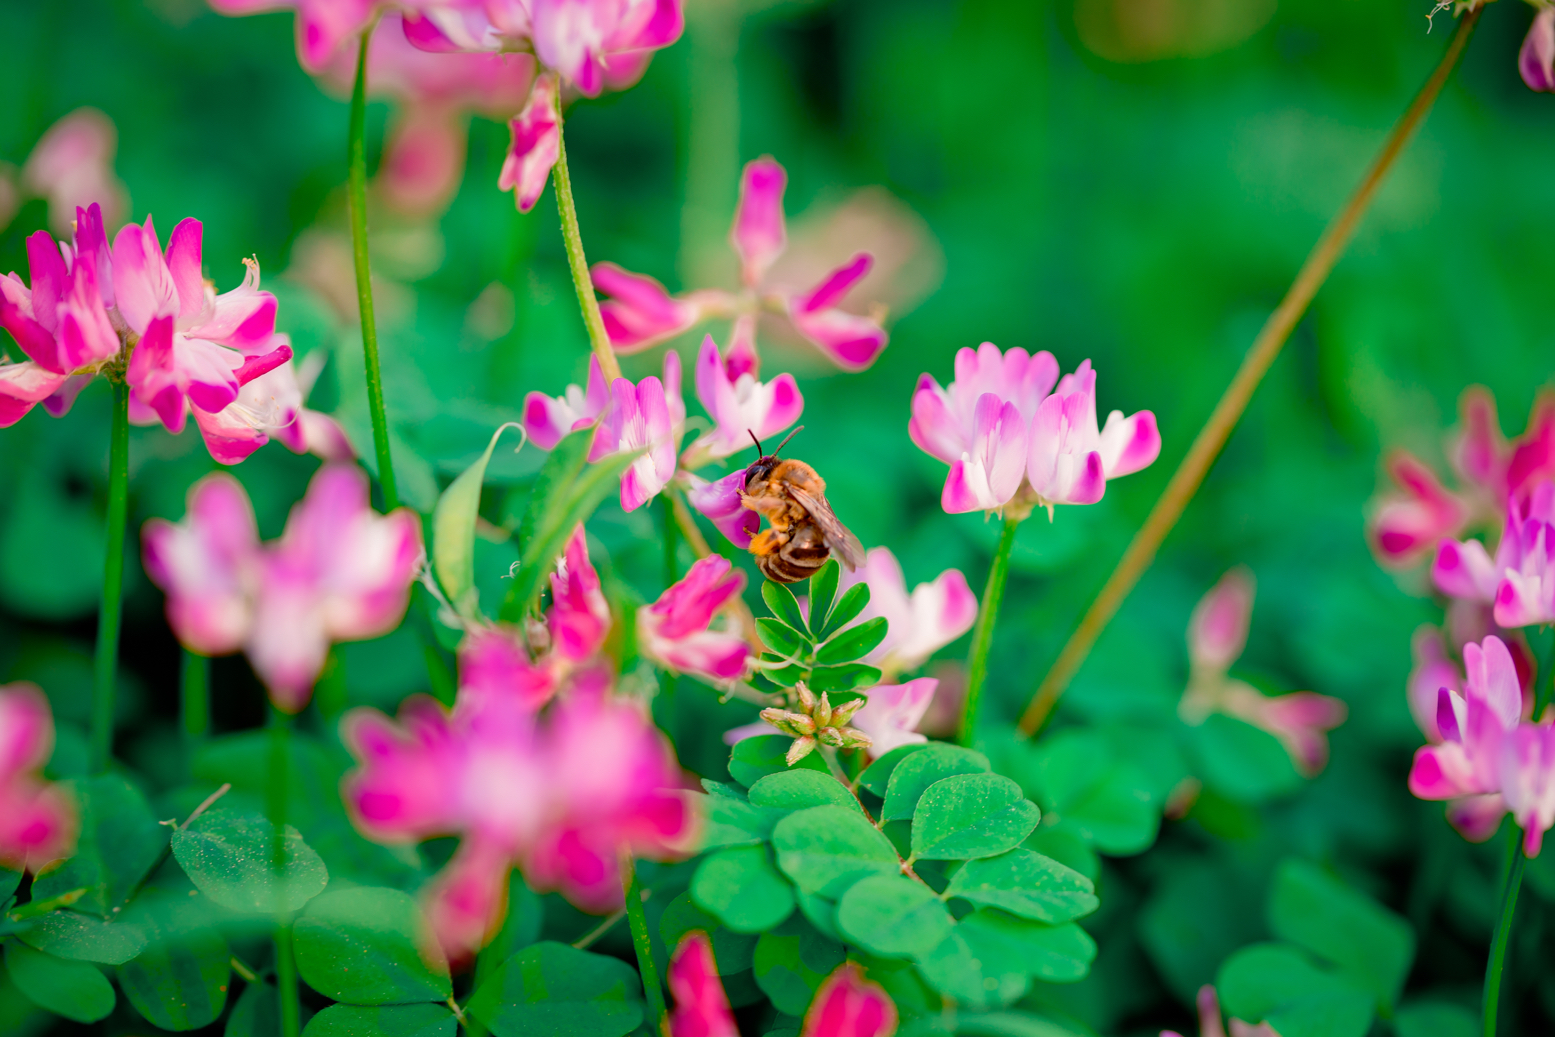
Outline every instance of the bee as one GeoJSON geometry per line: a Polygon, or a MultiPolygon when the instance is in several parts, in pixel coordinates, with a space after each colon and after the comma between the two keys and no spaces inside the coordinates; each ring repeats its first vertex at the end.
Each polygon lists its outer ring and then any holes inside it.
{"type": "Polygon", "coordinates": [[[770,527],[756,535],[749,546],[763,575],[777,583],[793,583],[815,574],[834,552],[851,572],[866,561],[861,541],[837,519],[825,496],[826,483],[810,465],[794,459],[779,459],[778,454],[802,427],[789,434],[771,455],[766,455],[758,439],[750,433],[761,456],[746,469],[742,505],[768,519],[770,527]]]}

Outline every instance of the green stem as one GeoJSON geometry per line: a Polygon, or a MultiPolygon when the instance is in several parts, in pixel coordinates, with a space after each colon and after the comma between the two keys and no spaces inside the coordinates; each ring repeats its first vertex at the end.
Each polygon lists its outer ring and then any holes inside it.
{"type": "Polygon", "coordinates": [[[633,861],[629,854],[623,854],[621,866],[626,909],[633,943],[639,965],[649,1017],[649,1029],[657,1034],[665,1011],[664,1000],[652,954],[651,941],[643,907],[642,892],[633,861]]]}
{"type": "Polygon", "coordinates": [[[281,1037],[299,1037],[300,1027],[300,1001],[297,971],[293,947],[291,923],[287,918],[278,927],[275,934],[276,962],[276,978],[280,1001],[281,1027],[281,1037]]]}
{"type": "Polygon", "coordinates": [[[114,714],[115,683],[122,615],[122,591],[127,513],[128,477],[128,385],[121,380],[113,383],[114,407],[111,422],[108,493],[106,525],[107,535],[103,586],[97,636],[90,750],[91,773],[107,772],[111,758],[114,714]]]}
{"type": "Polygon", "coordinates": [[[203,740],[209,732],[210,720],[209,684],[210,678],[210,659],[184,648],[182,654],[180,680],[181,715],[184,734],[191,743],[203,740]]]}
{"type": "Polygon", "coordinates": [[[1522,834],[1516,823],[1509,824],[1512,842],[1502,886],[1502,903],[1500,917],[1491,947],[1484,987],[1483,1014],[1485,1037],[1496,1037],[1501,981],[1514,919],[1516,903],[1527,859],[1522,850],[1521,842],[1522,834]]]}
{"type": "Polygon", "coordinates": [[[391,453],[382,383],[368,255],[366,198],[365,119],[366,69],[369,43],[374,26],[370,25],[361,35],[350,112],[348,152],[348,202],[363,345],[366,382],[379,476],[386,510],[393,510],[399,503],[391,453]]]}
{"type": "Polygon", "coordinates": [[[592,349],[598,360],[608,385],[621,376],[621,371],[606,332],[583,249],[572,189],[564,139],[561,127],[560,101],[558,99],[558,156],[554,170],[555,189],[566,255],[592,349]]]}
{"type": "Polygon", "coordinates": [[[958,739],[961,744],[969,746],[973,741],[977,716],[986,675],[989,651],[1007,577],[1009,559],[1019,520],[1014,518],[1006,518],[998,547],[992,563],[973,634],[971,649],[968,660],[967,686],[958,739]]]}
{"type": "MultiPolygon", "coordinates": [[[[289,773],[289,738],[294,718],[271,705],[270,709],[271,753],[266,793],[267,814],[273,826],[273,864],[279,873],[285,863],[285,826],[287,810],[287,780],[289,773]]],[[[298,1037],[300,1029],[300,1005],[297,973],[292,940],[292,923],[289,913],[278,911],[274,938],[276,955],[276,976],[280,1002],[282,1037],[298,1037]]]]}

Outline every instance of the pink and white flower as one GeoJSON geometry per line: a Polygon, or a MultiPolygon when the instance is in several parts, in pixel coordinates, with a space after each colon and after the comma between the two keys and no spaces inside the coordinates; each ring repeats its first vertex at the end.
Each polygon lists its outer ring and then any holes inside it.
{"type": "Polygon", "coordinates": [[[1087,504],[1101,500],[1107,480],[1134,473],[1152,464],[1159,454],[1161,442],[1153,413],[1145,410],[1125,418],[1121,411],[1110,412],[1105,427],[1097,430],[1094,372],[1086,359],[1074,373],[1061,379],[1055,391],[1040,403],[1032,428],[1028,476],[1040,502],[1049,506],[1060,503],[1087,504]]]}
{"type": "Polygon", "coordinates": [[[340,52],[354,47],[355,37],[368,28],[377,14],[385,5],[378,0],[210,0],[211,6],[220,13],[231,16],[240,16],[290,8],[296,11],[296,43],[299,62],[309,73],[320,74],[340,52]]]}
{"type": "Polygon", "coordinates": [[[740,469],[711,483],[694,475],[687,475],[690,486],[686,496],[691,506],[709,520],[732,543],[743,550],[748,548],[760,525],[760,516],[743,505],[743,492],[746,481],[746,469],[740,469]]]}
{"type": "Polygon", "coordinates": [[[936,678],[922,677],[896,685],[883,684],[866,690],[867,703],[854,714],[848,723],[871,737],[870,755],[878,757],[900,746],[925,742],[927,737],[917,730],[935,695],[939,682],[936,678]]]}
{"type": "Polygon", "coordinates": [[[592,270],[596,287],[613,297],[601,306],[611,312],[606,325],[614,348],[619,352],[636,352],[682,332],[704,317],[718,316],[747,322],[761,313],[782,313],[792,328],[844,370],[859,371],[871,366],[889,340],[877,316],[856,314],[841,307],[846,294],[868,274],[873,258],[867,253],[854,254],[815,285],[798,289],[777,282],[768,274],[787,242],[782,202],[787,172],[769,156],[748,163],[742,176],[739,201],[730,241],[741,262],[743,288],[738,294],[710,288],[672,297],[654,280],[602,263],[592,270]]]}
{"type": "Polygon", "coordinates": [[[764,440],[787,429],[797,421],[803,411],[803,398],[792,375],[785,373],[769,382],[759,382],[747,355],[732,352],[727,362],[721,355],[711,336],[704,338],[698,358],[695,377],[697,396],[713,422],[713,428],[690,445],[683,456],[683,466],[689,470],[742,451],[752,446],[751,436],[764,440]]]}
{"type": "Polygon", "coordinates": [[[524,108],[509,121],[511,136],[509,151],[499,176],[498,186],[501,191],[515,190],[515,203],[521,213],[530,211],[536,203],[559,156],[561,144],[561,127],[558,103],[558,82],[554,73],[543,73],[536,80],[524,108]]]}
{"type": "Polygon", "coordinates": [[[1519,70],[1526,85],[1532,90],[1542,92],[1555,92],[1555,7],[1541,6],[1538,10],[1521,47],[1519,55],[1519,70]]]}
{"type": "Polygon", "coordinates": [[[296,713],[306,705],[332,643],[383,636],[398,625],[409,600],[409,588],[423,559],[419,518],[405,508],[381,517],[370,509],[366,475],[353,466],[327,465],[316,474],[305,498],[294,507],[280,540],[260,546],[248,498],[237,482],[224,474],[205,477],[190,490],[188,515],[181,524],[152,519],[143,530],[146,571],[168,595],[168,619],[180,641],[201,654],[221,654],[242,648],[279,709],[296,713]]]}
{"type": "Polygon", "coordinates": [[[1417,749],[1409,777],[1410,792],[1422,799],[1438,800],[1501,792],[1501,755],[1506,734],[1516,727],[1521,718],[1523,700],[1520,682],[1508,648],[1498,637],[1490,636],[1481,645],[1469,644],[1464,647],[1466,679],[1462,693],[1446,687],[1439,689],[1437,723],[1442,742],[1417,749]]]}
{"type": "Polygon", "coordinates": [[[17,683],[0,686],[0,867],[33,872],[74,852],[79,823],[75,804],[62,786],[44,780],[40,773],[53,751],[54,727],[48,700],[34,684],[17,683]]]}
{"type": "Polygon", "coordinates": [[[1555,725],[1547,721],[1540,723],[1521,723],[1510,733],[1500,758],[1500,783],[1505,805],[1524,832],[1523,851],[1528,858],[1538,857],[1541,847],[1543,834],[1555,825],[1555,725]]]}
{"type": "MultiPolygon", "coordinates": [[[[357,457],[342,427],[332,416],[304,407],[305,390],[295,365],[288,361],[243,385],[236,400],[215,414],[191,406],[191,413],[213,459],[228,466],[242,461],[274,437],[295,454],[311,453],[327,461],[348,462],[357,457]]],[[[278,348],[288,344],[288,337],[279,333],[276,338],[278,348]]]]}
{"type": "Polygon", "coordinates": [[[665,1020],[666,1037],[739,1037],[739,1033],[717,970],[710,939],[704,931],[691,931],[684,936],[675,950],[668,969],[668,984],[674,1000],[674,1007],[665,1020]]]}
{"type": "Polygon", "coordinates": [[[1555,482],[1543,478],[1522,498],[1509,501],[1505,527],[1493,560],[1480,541],[1441,540],[1431,574],[1438,589],[1451,597],[1484,604],[1494,603],[1494,622],[1507,629],[1555,621],[1555,573],[1552,569],[1552,554],[1555,550],[1555,482]]]}
{"type": "Polygon", "coordinates": [[[586,661],[600,651],[611,627],[611,613],[601,588],[600,579],[589,558],[584,530],[581,523],[569,539],[564,553],[550,579],[553,595],[553,603],[548,619],[552,653],[572,664],[586,661]]]}
{"type": "Polygon", "coordinates": [[[621,476],[621,504],[624,511],[632,511],[653,499],[667,486],[677,471],[677,454],[686,414],[681,392],[681,369],[678,353],[669,350],[664,357],[664,378],[649,376],[634,385],[629,379],[619,378],[612,383],[610,402],[601,417],[589,458],[591,463],[620,452],[644,451],[621,476]]]}
{"type": "Polygon", "coordinates": [[[882,669],[887,675],[918,669],[936,652],[970,630],[976,619],[978,603],[963,574],[955,569],[945,570],[931,582],[918,585],[909,594],[901,567],[889,548],[879,547],[867,551],[865,565],[857,572],[842,572],[838,593],[860,582],[868,584],[871,599],[859,616],[858,622],[881,616],[889,622],[887,636],[863,661],[882,669]]]}
{"type": "Polygon", "coordinates": [[[733,681],[745,673],[751,648],[737,632],[713,628],[713,619],[745,588],[745,574],[733,570],[730,561],[715,555],[698,560],[681,580],[669,587],[658,600],[637,610],[638,645],[644,655],[672,671],[691,674],[715,681],[733,681]]]}
{"type": "Polygon", "coordinates": [[[532,391],[526,396],[523,409],[522,424],[530,442],[545,450],[550,450],[570,432],[589,427],[595,423],[610,403],[610,389],[605,380],[597,357],[590,356],[587,390],[574,384],[568,386],[563,396],[554,398],[532,391]]]}

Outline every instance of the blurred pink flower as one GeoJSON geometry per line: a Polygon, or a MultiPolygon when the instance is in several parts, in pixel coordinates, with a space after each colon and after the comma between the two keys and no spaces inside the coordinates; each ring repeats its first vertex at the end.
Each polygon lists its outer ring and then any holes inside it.
{"type": "Polygon", "coordinates": [[[739,1032],[732,1015],[729,1003],[717,971],[710,939],[704,931],[691,931],[684,936],[673,953],[666,978],[675,1004],[664,1022],[666,1037],[739,1037],[739,1032]]]}
{"type": "Polygon", "coordinates": [[[143,529],[146,572],[168,595],[168,619],[180,641],[200,654],[221,654],[243,648],[278,708],[295,713],[306,705],[332,642],[360,640],[385,635],[397,626],[408,603],[409,589],[423,558],[419,518],[405,508],[381,517],[370,509],[366,475],[352,465],[326,465],[314,476],[305,498],[294,507],[281,538],[261,547],[246,493],[229,475],[209,475],[191,487],[187,517],[177,525],[153,518],[143,529]]]}
{"type": "Polygon", "coordinates": [[[543,73],[536,80],[527,101],[521,111],[510,120],[511,143],[499,177],[499,190],[514,190],[517,208],[521,213],[530,211],[542,193],[550,173],[560,154],[561,128],[558,104],[558,82],[554,73],[543,73]]]}
{"type": "Polygon", "coordinates": [[[1469,505],[1457,495],[1446,489],[1428,466],[1407,452],[1394,452],[1387,462],[1388,473],[1400,492],[1390,493],[1383,497],[1370,523],[1371,540],[1380,560],[1387,566],[1408,566],[1430,552],[1443,538],[1454,536],[1464,528],[1470,513],[1469,505]]]}
{"type": "Polygon", "coordinates": [[[588,427],[594,423],[609,405],[610,391],[596,357],[590,356],[587,391],[576,385],[569,385],[563,397],[551,398],[532,390],[525,398],[522,423],[530,441],[542,449],[551,450],[569,432],[588,427]]]}
{"type": "MultiPolygon", "coordinates": [[[[1199,1037],[1227,1037],[1227,1031],[1222,1021],[1221,1011],[1215,988],[1207,983],[1198,990],[1197,1001],[1200,1026],[1199,1037]]],[[[1266,1021],[1255,1026],[1233,1017],[1230,1021],[1230,1037],[1281,1037],[1266,1021]]],[[[1161,1037],[1183,1037],[1175,1031],[1161,1031],[1161,1037]]]]}
{"type": "Polygon", "coordinates": [[[619,378],[612,383],[609,404],[601,416],[589,458],[591,463],[620,452],[644,451],[621,476],[621,502],[623,510],[630,512],[655,498],[676,474],[679,442],[685,422],[685,408],[681,393],[681,368],[678,354],[672,350],[665,354],[663,379],[650,375],[634,385],[629,379],[619,378]]]}
{"type": "Polygon", "coordinates": [[[886,637],[863,661],[882,669],[887,676],[919,668],[934,653],[966,633],[976,620],[978,602],[960,570],[947,569],[931,582],[917,585],[909,595],[901,567],[889,548],[879,547],[868,550],[864,567],[854,572],[843,571],[838,593],[858,583],[867,583],[871,599],[859,616],[858,622],[881,616],[889,622],[886,637]]]}
{"type": "Polygon", "coordinates": [[[1243,566],[1227,572],[1195,607],[1188,628],[1190,671],[1188,686],[1179,702],[1178,713],[1185,723],[1197,725],[1216,712],[1242,720],[1275,736],[1284,746],[1297,770],[1309,778],[1325,767],[1329,751],[1327,733],[1345,722],[1348,707],[1341,700],[1307,691],[1268,696],[1243,681],[1231,678],[1228,672],[1245,648],[1255,593],[1253,574],[1243,566]]]}
{"type": "Polygon", "coordinates": [[[292,9],[296,11],[296,43],[299,62],[309,73],[320,74],[342,50],[354,50],[355,38],[370,25],[377,14],[386,5],[376,0],[210,0],[211,6],[220,13],[231,16],[239,16],[277,10],[292,9]]]}
{"type": "Polygon", "coordinates": [[[870,754],[876,758],[900,746],[925,742],[927,737],[917,730],[934,697],[939,681],[931,677],[922,677],[897,685],[880,684],[865,691],[868,702],[853,715],[850,724],[871,737],[870,754]]]}
{"type": "Polygon", "coordinates": [[[74,214],[95,205],[100,206],[105,226],[117,226],[124,218],[128,205],[126,188],[113,169],[117,135],[114,122],[96,108],[84,107],[70,112],[52,125],[38,141],[21,170],[20,185],[26,193],[48,199],[50,225],[60,234],[71,232],[74,214]]]}
{"type": "Polygon", "coordinates": [[[868,368],[887,344],[887,335],[877,319],[842,310],[843,297],[868,273],[872,260],[868,253],[858,253],[812,286],[799,291],[774,282],[766,275],[787,241],[782,202],[787,173],[769,156],[747,163],[742,176],[739,203],[731,233],[731,244],[741,260],[743,289],[738,294],[711,288],[671,297],[657,282],[609,264],[598,264],[592,271],[596,288],[614,297],[601,306],[611,312],[606,327],[618,352],[637,352],[683,331],[705,317],[726,317],[736,321],[765,312],[783,313],[794,329],[844,370],[857,371],[868,368]]]}
{"type": "Polygon", "coordinates": [[[1479,603],[1494,603],[1493,617],[1498,626],[1508,629],[1555,621],[1555,577],[1551,556],[1555,549],[1555,482],[1543,477],[1520,498],[1510,500],[1504,530],[1493,560],[1480,541],[1441,540],[1431,574],[1438,589],[1451,597],[1479,603]]]}
{"type": "Polygon", "coordinates": [[[526,709],[537,711],[557,692],[561,678],[560,669],[550,657],[532,662],[527,647],[516,631],[501,626],[471,629],[459,647],[459,701],[478,700],[491,697],[510,698],[526,709]]]}
{"type": "Polygon", "coordinates": [[[1539,7],[1519,52],[1519,70],[1526,85],[1534,91],[1555,92],[1555,8],[1539,7]]]}
{"type": "Polygon", "coordinates": [[[729,560],[715,555],[698,560],[683,578],[668,588],[658,600],[637,610],[638,647],[644,655],[672,671],[697,675],[713,681],[733,681],[744,674],[751,649],[739,632],[711,628],[713,618],[745,588],[745,574],[733,570],[729,560]]]}
{"type": "Polygon", "coordinates": [[[500,926],[505,909],[506,874],[516,863],[535,890],[557,889],[582,909],[602,914],[622,904],[619,854],[671,860],[686,854],[699,823],[690,797],[680,790],[681,778],[672,748],[636,703],[606,693],[575,695],[559,701],[541,718],[516,697],[462,698],[451,714],[433,700],[416,696],[401,706],[397,722],[372,709],[354,709],[342,722],[342,738],[360,765],[344,779],[343,792],[357,826],[371,839],[388,843],[411,843],[438,836],[459,835],[461,846],[427,892],[432,927],[452,959],[467,959],[500,926]]]}
{"type": "Polygon", "coordinates": [[[1519,678],[1505,643],[1491,635],[1481,645],[1469,644],[1464,647],[1465,683],[1462,693],[1445,686],[1439,690],[1436,723],[1442,742],[1417,749],[1409,777],[1410,792],[1422,799],[1440,800],[1502,791],[1500,769],[1505,737],[1521,720],[1522,694],[1519,678]]]}
{"type": "Polygon", "coordinates": [[[760,518],[757,513],[744,507],[742,495],[746,480],[746,470],[742,468],[716,481],[708,482],[695,475],[686,476],[690,484],[687,497],[691,506],[711,521],[717,529],[739,548],[746,549],[759,528],[760,518]]]}
{"type": "Polygon", "coordinates": [[[553,595],[553,604],[548,618],[552,652],[569,663],[578,663],[590,659],[602,648],[611,625],[610,609],[601,589],[600,579],[589,558],[584,527],[580,524],[569,539],[564,553],[550,579],[553,595]]]}
{"type": "Polygon", "coordinates": [[[1523,850],[1528,858],[1538,857],[1541,847],[1543,834],[1555,825],[1555,724],[1547,721],[1539,723],[1521,723],[1510,733],[1500,759],[1500,779],[1505,805],[1524,832],[1523,850]]]}
{"type": "Polygon", "coordinates": [[[1418,726],[1428,742],[1436,743],[1442,740],[1436,721],[1441,689],[1447,688],[1460,693],[1464,682],[1459,667],[1448,655],[1441,629],[1425,623],[1416,629],[1412,638],[1411,647],[1414,664],[1407,682],[1407,693],[1410,710],[1418,726]]]}
{"type": "Polygon", "coordinates": [[[897,1031],[898,1015],[895,1004],[880,986],[865,979],[862,968],[854,962],[848,962],[836,968],[822,983],[805,1014],[801,1037],[889,1037],[897,1031]]]}
{"type": "MultiPolygon", "coordinates": [[[[307,409],[303,404],[305,392],[294,364],[290,360],[244,384],[234,402],[215,414],[191,406],[192,415],[213,459],[227,465],[239,463],[274,437],[295,454],[311,453],[327,461],[353,461],[356,455],[342,427],[332,416],[307,409]]],[[[289,344],[287,335],[276,335],[277,347],[289,344]]]]}
{"type": "Polygon", "coordinates": [[[36,872],[43,866],[73,854],[78,830],[77,809],[67,792],[60,786],[42,779],[39,772],[48,761],[53,750],[54,728],[49,702],[35,684],[19,683],[0,686],[0,867],[36,872]]]}
{"type": "Polygon", "coordinates": [[[681,0],[420,0],[417,13],[405,21],[405,34],[416,46],[433,51],[507,51],[532,50],[544,67],[561,74],[576,91],[592,98],[606,89],[624,89],[641,77],[652,52],[676,42],[684,28],[681,0]]]}
{"type": "Polygon", "coordinates": [[[705,338],[698,357],[695,375],[697,396],[713,422],[713,428],[686,448],[682,463],[688,471],[752,447],[752,435],[763,440],[787,429],[797,421],[803,411],[803,398],[792,375],[785,373],[766,383],[757,381],[754,370],[737,371],[737,366],[746,356],[733,350],[728,361],[721,357],[712,335],[705,338]]]}

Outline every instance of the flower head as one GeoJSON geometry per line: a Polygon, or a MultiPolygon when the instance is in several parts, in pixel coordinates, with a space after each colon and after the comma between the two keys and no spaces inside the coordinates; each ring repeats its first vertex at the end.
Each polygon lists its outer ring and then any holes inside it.
{"type": "Polygon", "coordinates": [[[698,675],[716,681],[731,681],[744,674],[751,648],[738,633],[712,628],[713,620],[745,587],[745,574],[733,570],[730,561],[716,555],[698,560],[682,579],[667,589],[658,600],[637,610],[637,628],[640,649],[646,656],[673,671],[698,675]]]}
{"type": "Polygon", "coordinates": [[[888,548],[878,547],[868,550],[864,566],[857,572],[842,572],[839,591],[861,582],[868,584],[871,598],[859,617],[859,622],[879,616],[888,620],[888,631],[883,641],[862,660],[890,674],[916,670],[932,655],[970,630],[977,617],[978,602],[959,569],[945,570],[931,582],[917,585],[909,594],[899,562],[888,548]]]}
{"type": "MultiPolygon", "coordinates": [[[[789,708],[770,707],[761,711],[760,718],[794,740],[786,755],[787,765],[792,766],[815,749],[818,744],[839,748],[871,748],[873,743],[869,734],[848,725],[870,700],[864,696],[851,698],[836,706],[831,705],[828,692],[822,692],[818,699],[801,681],[794,689],[796,701],[791,701],[789,708]]],[[[891,727],[887,718],[881,717],[884,726],[891,727]]]]}
{"type": "Polygon", "coordinates": [[[711,336],[704,339],[698,358],[695,375],[697,396],[713,422],[713,428],[688,447],[683,462],[685,469],[696,469],[710,461],[722,459],[751,447],[751,435],[761,440],[782,432],[795,423],[802,413],[803,399],[792,375],[784,373],[767,383],[759,382],[752,367],[738,371],[741,355],[732,353],[728,361],[721,356],[711,336]]]}
{"type": "Polygon", "coordinates": [[[1505,736],[1521,719],[1523,697],[1517,672],[1505,643],[1491,635],[1481,644],[1464,645],[1465,682],[1462,693],[1444,686],[1438,693],[1437,727],[1443,741],[1417,750],[1409,778],[1410,792],[1422,799],[1439,800],[1501,791],[1500,760],[1505,736]]]}
{"type": "Polygon", "coordinates": [[[0,686],[0,867],[37,872],[43,866],[73,853],[78,827],[77,808],[63,788],[42,779],[39,773],[53,750],[54,726],[48,701],[36,686],[24,683],[0,686]]]}
{"type": "Polygon", "coordinates": [[[1539,7],[1519,52],[1519,70],[1526,85],[1533,90],[1543,92],[1555,92],[1555,7],[1539,7]]]}
{"type": "Polygon", "coordinates": [[[601,589],[600,579],[589,558],[584,530],[580,524],[569,539],[556,571],[550,578],[553,595],[553,605],[548,618],[552,652],[567,662],[578,663],[590,658],[601,649],[611,626],[610,609],[601,589]]]}
{"type": "Polygon", "coordinates": [[[685,420],[685,408],[681,394],[681,368],[678,354],[672,350],[665,354],[663,380],[651,375],[635,384],[624,378],[617,378],[611,385],[609,403],[603,412],[589,457],[591,462],[622,452],[641,450],[641,454],[621,476],[621,502],[623,510],[632,511],[656,497],[676,474],[678,447],[685,420]]]}

